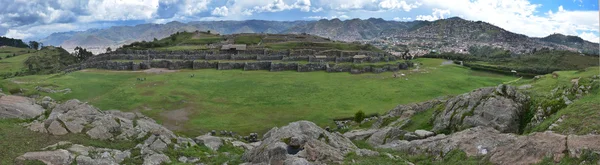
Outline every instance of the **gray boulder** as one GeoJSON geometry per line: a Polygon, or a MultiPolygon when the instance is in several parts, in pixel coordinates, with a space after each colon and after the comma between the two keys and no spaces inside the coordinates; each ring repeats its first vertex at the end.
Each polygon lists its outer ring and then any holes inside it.
{"type": "Polygon", "coordinates": [[[256,164],[260,163],[275,164],[282,164],[288,159],[303,158],[310,162],[338,162],[343,160],[345,154],[355,151],[357,148],[350,140],[338,133],[332,133],[325,130],[311,122],[305,121],[299,121],[280,128],[275,127],[269,131],[263,136],[263,140],[260,145],[244,153],[242,160],[256,164]]]}
{"type": "Polygon", "coordinates": [[[144,160],[143,165],[160,165],[164,163],[171,163],[170,158],[167,156],[163,154],[151,154],[153,155],[149,155],[145,157],[144,156],[144,160]]]}
{"type": "Polygon", "coordinates": [[[374,146],[381,145],[390,142],[394,140],[403,139],[405,134],[408,132],[403,130],[398,127],[387,127],[380,129],[371,135],[366,141],[370,144],[374,146]]]}
{"type": "Polygon", "coordinates": [[[64,135],[68,133],[68,131],[64,128],[60,122],[55,120],[56,121],[51,122],[51,123],[47,129],[50,134],[55,135],[64,135]]]}
{"type": "Polygon", "coordinates": [[[347,132],[343,134],[343,136],[351,140],[364,140],[369,137],[376,132],[380,130],[376,129],[368,129],[366,130],[360,129],[358,130],[352,130],[347,132]]]}
{"type": "Polygon", "coordinates": [[[203,135],[195,138],[196,143],[198,144],[202,144],[214,151],[217,151],[223,144],[223,140],[222,142],[221,138],[209,135],[203,135]]]}
{"type": "Polygon", "coordinates": [[[429,131],[423,130],[416,130],[414,133],[419,136],[419,137],[424,138],[430,137],[435,135],[435,133],[429,131]]]}
{"type": "Polygon", "coordinates": [[[444,110],[438,113],[435,117],[433,131],[437,133],[449,133],[459,131],[468,128],[479,126],[491,127],[505,133],[517,133],[519,130],[519,122],[521,117],[527,107],[528,97],[520,93],[513,86],[499,85],[498,87],[492,88],[481,88],[468,93],[457,96],[446,101],[444,110]]]}
{"type": "Polygon", "coordinates": [[[42,162],[48,165],[63,165],[70,164],[73,162],[73,158],[69,151],[62,149],[58,149],[60,150],[50,151],[28,152],[18,157],[17,158],[18,161],[29,160],[37,160],[42,162]]]}
{"type": "Polygon", "coordinates": [[[0,96],[0,119],[14,118],[25,119],[31,119],[43,114],[45,110],[42,106],[35,104],[34,100],[30,98],[20,96],[8,95],[0,96]]]}

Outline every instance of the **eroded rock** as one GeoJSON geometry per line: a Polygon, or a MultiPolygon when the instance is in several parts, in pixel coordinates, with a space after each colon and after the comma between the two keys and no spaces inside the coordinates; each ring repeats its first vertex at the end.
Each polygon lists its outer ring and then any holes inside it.
{"type": "Polygon", "coordinates": [[[41,106],[36,104],[34,100],[30,98],[19,96],[9,95],[0,96],[0,119],[14,118],[25,119],[29,119],[34,118],[44,113],[45,109],[41,106]]]}

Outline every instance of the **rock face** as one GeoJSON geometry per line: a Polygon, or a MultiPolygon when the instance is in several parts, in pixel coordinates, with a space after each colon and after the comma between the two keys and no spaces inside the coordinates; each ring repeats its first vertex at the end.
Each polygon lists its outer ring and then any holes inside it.
{"type": "Polygon", "coordinates": [[[357,148],[350,140],[338,133],[331,133],[319,127],[312,122],[304,121],[299,121],[280,128],[275,127],[264,135],[262,143],[258,146],[244,153],[242,159],[247,162],[255,163],[278,164],[282,164],[286,162],[305,162],[300,159],[301,158],[311,162],[335,162],[342,161],[345,154],[355,151],[357,148]]]}
{"type": "Polygon", "coordinates": [[[600,152],[600,147],[597,147],[600,142],[600,135],[568,136],[558,134],[550,132],[540,132],[525,136],[520,136],[513,134],[508,134],[502,133],[490,127],[474,127],[449,135],[442,134],[424,139],[410,141],[402,140],[397,140],[376,147],[381,148],[387,148],[400,151],[407,152],[411,154],[421,154],[444,155],[451,151],[456,149],[464,151],[469,156],[486,156],[493,164],[532,164],[537,163],[548,157],[552,157],[557,161],[563,158],[568,150],[571,156],[579,157],[584,150],[595,152],[600,152]]]}
{"type": "Polygon", "coordinates": [[[69,142],[59,142],[59,143],[43,148],[48,151],[29,152],[17,158],[17,161],[30,160],[36,160],[52,165],[59,165],[70,164],[76,162],[83,165],[93,165],[118,164],[122,162],[127,158],[131,156],[131,151],[123,151],[111,149],[90,147],[77,144],[72,144],[69,142]],[[64,148],[66,149],[59,149],[64,148]]]}
{"type": "Polygon", "coordinates": [[[26,119],[30,119],[38,116],[44,113],[45,109],[41,106],[36,104],[34,100],[30,98],[20,96],[8,95],[0,95],[0,119],[15,118],[26,119]]]}
{"type": "Polygon", "coordinates": [[[387,118],[392,118],[396,117],[399,118],[389,124],[390,125],[396,125],[396,123],[401,123],[407,120],[415,114],[418,113],[431,109],[437,106],[443,102],[439,100],[432,100],[430,101],[403,105],[399,105],[385,114],[381,116],[379,120],[378,120],[374,123],[372,128],[376,128],[385,127],[382,125],[386,119],[387,118]]]}
{"type": "Polygon", "coordinates": [[[495,88],[482,88],[450,99],[446,101],[444,109],[435,116],[433,131],[437,133],[449,133],[462,130],[468,128],[479,126],[491,127],[505,133],[517,133],[519,130],[519,122],[523,113],[528,106],[528,97],[520,93],[512,86],[500,85],[495,88]]]}
{"type": "MultiPolygon", "coordinates": [[[[138,113],[123,112],[114,110],[106,111],[102,111],[92,106],[77,100],[69,100],[62,104],[57,105],[52,111],[47,118],[41,117],[31,123],[27,124],[30,130],[57,135],[63,135],[71,133],[84,133],[93,139],[102,140],[131,140],[144,141],[132,149],[139,150],[139,154],[143,156],[145,164],[160,164],[166,162],[171,162],[169,158],[162,153],[170,147],[177,148],[184,148],[197,145],[192,139],[175,136],[173,132],[158,124],[153,120],[138,113]]],[[[105,164],[118,164],[124,157],[123,153],[132,154],[127,151],[121,151],[105,149],[96,149],[83,146],[74,145],[66,151],[73,154],[69,161],[75,160],[81,164],[105,164]],[[107,153],[99,156],[87,156],[87,151],[107,153]],[[106,154],[111,155],[111,159],[107,159],[106,154]]],[[[49,155],[60,153],[65,151],[58,150],[52,151],[33,152],[28,155],[23,156],[24,160],[34,159],[30,155],[36,156],[36,154],[49,155]]],[[[34,158],[38,160],[46,161],[45,158],[34,158]]],[[[47,161],[58,159],[54,156],[47,161]]],[[[71,164],[69,163],[57,163],[60,164],[71,164]]]]}
{"type": "MultiPolygon", "coordinates": [[[[85,133],[90,137],[94,139],[106,140],[111,139],[131,140],[144,137],[148,134],[153,134],[162,135],[172,139],[176,137],[171,131],[156,123],[151,119],[139,114],[116,111],[108,111],[104,112],[94,107],[76,100],[69,100],[62,104],[58,105],[53,109],[48,118],[41,122],[46,123],[48,132],[55,135],[63,135],[69,133],[85,133]]],[[[36,128],[40,126],[34,122],[29,126],[31,130],[44,130],[41,128],[36,128]]]]}

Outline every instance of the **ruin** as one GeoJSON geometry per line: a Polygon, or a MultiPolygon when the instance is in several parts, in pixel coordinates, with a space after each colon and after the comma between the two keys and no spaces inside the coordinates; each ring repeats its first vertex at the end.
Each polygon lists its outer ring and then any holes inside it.
{"type": "Polygon", "coordinates": [[[133,71],[154,68],[165,68],[170,70],[189,69],[215,69],[220,70],[241,69],[246,71],[257,70],[280,71],[294,70],[300,72],[322,71],[331,72],[349,72],[354,74],[371,72],[376,73],[406,69],[413,64],[408,60],[404,60],[396,55],[381,51],[364,50],[360,48],[355,50],[339,50],[334,46],[322,46],[328,44],[350,46],[345,43],[337,43],[316,36],[306,35],[238,34],[221,36],[222,41],[205,45],[208,49],[192,50],[181,50],[171,51],[151,49],[120,49],[91,57],[82,63],[70,66],[63,71],[68,72],[91,68],[109,70],[129,70],[133,71]],[[261,42],[252,44],[235,43],[236,37],[259,37],[261,42]],[[297,44],[287,49],[271,49],[259,43],[274,44],[297,44]]]}

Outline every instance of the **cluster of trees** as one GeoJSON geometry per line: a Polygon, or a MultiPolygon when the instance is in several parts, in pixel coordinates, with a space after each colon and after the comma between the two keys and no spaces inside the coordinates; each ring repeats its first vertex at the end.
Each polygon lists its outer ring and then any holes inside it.
{"type": "Polygon", "coordinates": [[[89,51],[88,51],[84,48],[79,47],[77,46],[74,50],[73,56],[79,61],[77,62],[82,62],[88,59],[88,58],[93,56],[93,53],[89,51]]]}
{"type": "Polygon", "coordinates": [[[0,37],[0,46],[9,46],[21,48],[27,48],[30,46],[26,44],[22,41],[23,40],[10,38],[4,37],[0,37]]]}

